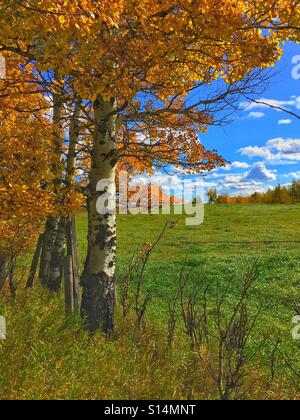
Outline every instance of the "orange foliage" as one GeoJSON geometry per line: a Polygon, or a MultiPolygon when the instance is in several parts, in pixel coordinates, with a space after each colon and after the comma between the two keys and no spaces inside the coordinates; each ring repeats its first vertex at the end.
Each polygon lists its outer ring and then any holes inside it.
{"type": "Polygon", "coordinates": [[[57,177],[54,169],[62,170],[60,159],[56,152],[56,129],[46,113],[51,105],[40,91],[40,84],[34,75],[32,66],[20,61],[19,57],[10,54],[6,56],[7,68],[6,80],[0,80],[0,181],[0,254],[25,252],[31,247],[43,226],[44,222],[50,215],[74,213],[83,203],[83,197],[75,191],[75,186],[55,185],[57,177]]]}
{"type": "Polygon", "coordinates": [[[233,197],[226,194],[224,194],[217,197],[217,203],[228,204],[247,204],[253,202],[251,198],[252,197],[247,197],[239,196],[233,197]]]}
{"type": "Polygon", "coordinates": [[[10,56],[6,58],[8,63],[7,74],[7,79],[0,82],[1,99],[0,104],[0,124],[1,128],[0,141],[0,166],[1,170],[0,183],[0,235],[1,239],[0,250],[1,254],[8,252],[18,253],[28,249],[34,240],[44,220],[53,210],[53,175],[51,171],[52,151],[53,147],[49,122],[45,117],[43,111],[48,105],[44,97],[38,92],[38,88],[31,73],[31,66],[21,68],[15,58],[10,56]]]}

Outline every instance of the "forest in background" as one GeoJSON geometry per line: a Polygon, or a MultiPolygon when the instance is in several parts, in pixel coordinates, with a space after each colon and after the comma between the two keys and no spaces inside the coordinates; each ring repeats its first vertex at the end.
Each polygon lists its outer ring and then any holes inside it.
{"type": "Polygon", "coordinates": [[[207,194],[209,203],[212,204],[220,203],[225,204],[246,204],[253,203],[286,204],[295,204],[300,202],[300,181],[295,180],[289,185],[285,186],[279,185],[274,188],[270,188],[265,192],[256,192],[249,196],[231,196],[227,194],[218,194],[216,190],[209,190],[207,194]]]}

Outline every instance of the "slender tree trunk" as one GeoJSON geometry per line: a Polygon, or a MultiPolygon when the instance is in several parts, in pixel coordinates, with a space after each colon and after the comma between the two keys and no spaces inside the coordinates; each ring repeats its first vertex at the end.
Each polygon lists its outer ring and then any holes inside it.
{"type": "Polygon", "coordinates": [[[9,287],[12,299],[16,297],[16,288],[14,280],[15,267],[16,263],[16,257],[14,256],[13,255],[10,259],[9,274],[8,278],[9,282],[9,287]]]}
{"type": "MultiPolygon", "coordinates": [[[[60,291],[62,283],[62,276],[64,263],[66,235],[66,228],[69,221],[67,217],[62,217],[59,222],[59,226],[53,248],[51,262],[51,267],[48,282],[48,288],[53,291],[56,292],[60,291]]],[[[71,120],[70,127],[69,144],[66,171],[66,186],[71,186],[74,180],[74,174],[76,167],[76,150],[80,133],[79,119],[81,110],[81,100],[76,100],[73,114],[71,120]]]]}
{"type": "Polygon", "coordinates": [[[55,240],[52,251],[49,276],[48,278],[47,285],[48,289],[54,292],[58,292],[61,290],[63,270],[64,264],[65,248],[66,238],[65,234],[66,224],[66,218],[61,217],[59,222],[55,240]]]}
{"type": "Polygon", "coordinates": [[[81,313],[86,322],[88,328],[92,333],[99,329],[106,334],[111,335],[114,329],[115,283],[116,239],[116,214],[99,214],[99,201],[109,192],[115,195],[115,169],[117,161],[116,143],[117,131],[116,101],[112,99],[111,103],[106,103],[99,97],[94,104],[94,108],[96,123],[92,156],[92,166],[89,179],[88,206],[88,253],[83,274],[81,280],[81,284],[83,288],[83,295],[81,309],[81,313]],[[104,180],[110,181],[110,187],[99,187],[98,182],[104,180]]]}
{"type": "MultiPolygon", "coordinates": [[[[66,235],[67,251],[65,277],[65,301],[67,314],[70,310],[75,311],[79,311],[80,290],[79,285],[80,280],[78,251],[77,246],[76,223],[75,217],[74,216],[66,218],[66,235]],[[70,297],[70,292],[72,295],[72,300],[70,297]],[[71,260],[71,269],[69,266],[71,260]]],[[[67,176],[66,180],[67,186],[71,186],[74,181],[76,166],[76,152],[80,134],[80,123],[79,121],[81,113],[81,99],[76,99],[73,113],[70,124],[69,145],[67,160],[67,176]]]]}
{"type": "Polygon", "coordinates": [[[52,255],[52,251],[56,236],[58,228],[58,219],[54,217],[50,217],[47,221],[45,230],[41,256],[40,263],[39,282],[42,287],[47,287],[50,271],[50,267],[52,255]]]}
{"type": "Polygon", "coordinates": [[[37,269],[41,253],[43,244],[43,235],[40,235],[38,241],[35,252],[33,258],[31,266],[29,275],[26,286],[26,289],[29,289],[33,287],[34,281],[36,274],[37,269]]]}
{"type": "Polygon", "coordinates": [[[0,291],[1,291],[5,283],[7,276],[7,257],[1,257],[0,260],[0,291]]]}
{"type": "MultiPolygon", "coordinates": [[[[60,267],[54,267],[55,264],[60,263],[61,239],[61,226],[59,226],[60,221],[58,217],[50,217],[47,222],[40,264],[40,284],[45,287],[49,286],[51,290],[57,290],[57,273],[60,269],[60,267]],[[54,253],[52,258],[53,251],[54,253]]],[[[53,93],[53,128],[54,150],[56,158],[55,162],[53,164],[53,170],[56,175],[54,182],[54,190],[58,193],[62,180],[63,172],[62,170],[61,159],[63,151],[63,144],[64,140],[63,129],[63,115],[64,105],[62,97],[59,93],[53,93]]],[[[58,76],[55,74],[54,78],[58,81],[58,76]]],[[[62,280],[62,275],[60,275],[60,285],[62,280]]]]}
{"type": "Polygon", "coordinates": [[[79,120],[81,112],[81,100],[77,99],[75,103],[74,111],[72,116],[70,126],[69,143],[69,147],[67,161],[67,184],[71,184],[74,180],[74,176],[76,167],[76,149],[78,144],[80,133],[80,127],[79,120]]]}
{"type": "Polygon", "coordinates": [[[66,228],[67,250],[67,256],[71,256],[72,265],[73,283],[72,281],[73,287],[73,291],[74,311],[78,311],[80,303],[80,289],[79,284],[80,280],[79,267],[79,261],[77,245],[76,225],[76,221],[74,216],[68,219],[66,228]]]}
{"type": "Polygon", "coordinates": [[[66,315],[69,316],[73,314],[74,312],[74,303],[73,282],[73,270],[72,257],[68,254],[65,258],[64,280],[65,302],[66,315]]]}

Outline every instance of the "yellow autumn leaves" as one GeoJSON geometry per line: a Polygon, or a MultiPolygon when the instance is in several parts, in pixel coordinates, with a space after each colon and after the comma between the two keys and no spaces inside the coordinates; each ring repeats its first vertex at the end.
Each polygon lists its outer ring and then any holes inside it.
{"type": "Polygon", "coordinates": [[[17,253],[29,250],[37,235],[43,229],[43,225],[48,216],[55,214],[71,213],[82,204],[82,196],[72,189],[65,191],[61,188],[58,192],[54,190],[54,182],[57,176],[53,171],[54,163],[58,160],[55,151],[55,140],[53,134],[53,124],[49,116],[51,105],[40,91],[41,87],[37,80],[32,67],[9,53],[6,57],[7,67],[7,79],[0,81],[0,233],[1,240],[0,247],[1,255],[11,251],[17,253]]]}
{"type": "Polygon", "coordinates": [[[195,80],[209,82],[221,76],[230,82],[239,80],[255,67],[264,68],[273,65],[276,60],[280,58],[280,44],[282,39],[299,39],[299,1],[272,1],[200,0],[163,1],[159,0],[121,0],[96,2],[91,0],[78,1],[70,0],[36,0],[17,4],[13,1],[7,1],[5,7],[0,5],[0,45],[17,48],[23,40],[34,57],[38,57],[41,70],[57,67],[63,76],[67,77],[70,73],[77,74],[73,84],[83,98],[93,98],[97,93],[106,97],[121,96],[131,101],[138,91],[153,85],[161,98],[166,98],[176,91],[185,94],[188,88],[195,80]]]}

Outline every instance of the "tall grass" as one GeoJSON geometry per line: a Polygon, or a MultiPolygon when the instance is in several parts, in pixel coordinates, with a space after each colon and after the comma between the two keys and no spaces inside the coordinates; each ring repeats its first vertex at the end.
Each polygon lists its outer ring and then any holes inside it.
{"type": "MultiPolygon", "coordinates": [[[[196,351],[191,350],[190,341],[180,328],[176,331],[171,348],[168,341],[168,326],[155,321],[146,321],[142,330],[137,337],[135,326],[136,320],[130,316],[124,321],[121,314],[117,313],[117,328],[114,340],[109,340],[99,334],[91,337],[83,330],[79,319],[75,317],[66,321],[63,300],[41,290],[35,290],[30,292],[20,291],[15,299],[5,298],[2,302],[1,313],[7,317],[7,340],[0,342],[0,399],[52,400],[57,399],[71,400],[126,399],[219,399],[217,386],[196,351]]],[[[270,387],[268,371],[260,370],[256,364],[247,366],[245,386],[249,389],[245,399],[294,399],[300,396],[296,388],[282,378],[273,381],[270,387]]]]}

